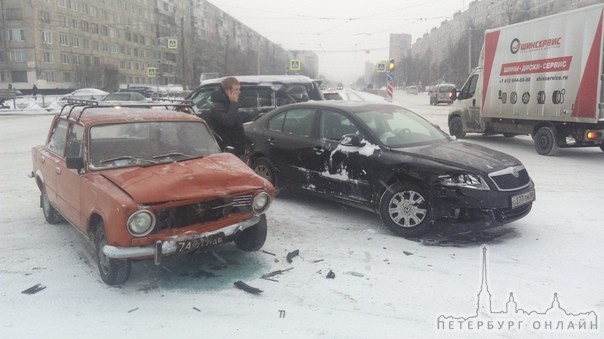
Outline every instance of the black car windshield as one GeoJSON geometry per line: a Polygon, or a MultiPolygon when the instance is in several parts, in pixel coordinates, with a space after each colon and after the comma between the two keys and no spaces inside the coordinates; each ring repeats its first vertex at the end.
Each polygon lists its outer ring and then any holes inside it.
{"type": "Polygon", "coordinates": [[[429,122],[416,114],[403,108],[388,108],[357,113],[358,116],[384,145],[395,148],[415,146],[449,141],[447,135],[429,122]]]}
{"type": "Polygon", "coordinates": [[[155,121],[151,122],[132,122],[116,124],[97,125],[92,127],[89,134],[89,150],[90,168],[98,169],[133,166],[144,166],[152,164],[177,161],[201,157],[220,152],[219,148],[205,124],[193,122],[155,121]]]}

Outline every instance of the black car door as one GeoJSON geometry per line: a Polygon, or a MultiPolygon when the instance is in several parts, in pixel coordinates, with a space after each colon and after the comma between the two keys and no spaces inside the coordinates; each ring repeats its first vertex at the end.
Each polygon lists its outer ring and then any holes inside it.
{"type": "Polygon", "coordinates": [[[341,137],[348,134],[359,135],[362,139],[362,134],[357,126],[344,113],[331,110],[322,109],[317,126],[318,134],[317,144],[313,147],[314,153],[312,162],[322,169],[318,173],[314,183],[318,189],[330,195],[344,199],[363,203],[371,200],[372,193],[369,179],[372,172],[375,148],[366,142],[364,146],[345,146],[340,144],[341,137]]]}
{"type": "Polygon", "coordinates": [[[312,173],[317,171],[316,164],[311,163],[314,153],[313,146],[316,142],[313,139],[312,132],[315,121],[316,109],[307,107],[300,107],[284,111],[272,117],[267,123],[264,140],[268,144],[264,147],[268,149],[269,157],[274,165],[280,179],[283,183],[305,188],[311,188],[312,181],[311,180],[312,173]]]}

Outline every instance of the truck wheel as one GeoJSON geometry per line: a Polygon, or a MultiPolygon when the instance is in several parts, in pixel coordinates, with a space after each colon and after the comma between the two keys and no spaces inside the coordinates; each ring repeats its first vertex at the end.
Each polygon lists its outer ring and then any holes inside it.
{"type": "Polygon", "coordinates": [[[267,235],[267,225],[266,216],[263,214],[260,221],[255,225],[248,228],[241,232],[238,237],[234,240],[235,244],[240,250],[249,252],[258,250],[264,245],[267,235]]]}
{"type": "Polygon", "coordinates": [[[107,257],[103,251],[103,247],[107,244],[103,221],[101,221],[96,225],[95,242],[95,247],[99,272],[102,279],[107,285],[119,285],[125,283],[129,278],[131,267],[131,262],[128,260],[120,260],[107,257]]]}
{"type": "Polygon", "coordinates": [[[394,233],[400,236],[407,237],[416,237],[422,235],[428,231],[432,220],[430,204],[427,200],[427,196],[424,190],[418,185],[407,183],[395,183],[386,190],[381,197],[379,209],[380,216],[385,225],[394,233]]]}
{"type": "Polygon", "coordinates": [[[262,157],[257,159],[253,162],[252,167],[255,173],[261,176],[269,181],[274,185],[276,184],[275,177],[274,167],[266,157],[262,157]]]}
{"type": "Polygon", "coordinates": [[[50,224],[58,224],[64,220],[60,213],[54,208],[50,202],[46,193],[45,189],[43,189],[40,196],[40,203],[43,210],[44,216],[46,221],[50,224]]]}
{"type": "Polygon", "coordinates": [[[534,145],[535,149],[539,154],[544,155],[552,156],[557,154],[559,149],[557,142],[556,133],[555,129],[549,126],[545,126],[538,129],[534,136],[534,145]]]}
{"type": "Polygon", "coordinates": [[[453,117],[449,122],[449,135],[454,136],[459,139],[464,138],[466,134],[464,130],[463,131],[463,126],[462,121],[460,117],[453,117]]]}

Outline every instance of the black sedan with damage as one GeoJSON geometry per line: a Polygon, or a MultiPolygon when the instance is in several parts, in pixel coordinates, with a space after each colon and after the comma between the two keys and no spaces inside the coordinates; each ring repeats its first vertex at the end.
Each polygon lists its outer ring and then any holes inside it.
{"type": "Polygon", "coordinates": [[[249,163],[255,172],[265,177],[279,187],[303,191],[353,206],[376,212],[385,224],[397,235],[408,237],[419,236],[432,230],[437,224],[455,232],[485,229],[509,223],[524,217],[530,212],[535,196],[534,185],[526,169],[520,161],[510,155],[471,143],[456,141],[422,117],[400,106],[384,103],[328,101],[313,101],[284,106],[262,116],[245,126],[248,148],[249,163]]]}

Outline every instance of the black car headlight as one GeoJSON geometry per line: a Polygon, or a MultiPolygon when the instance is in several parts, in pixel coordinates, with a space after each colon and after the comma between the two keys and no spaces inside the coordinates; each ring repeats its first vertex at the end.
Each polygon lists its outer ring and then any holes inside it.
{"type": "Polygon", "coordinates": [[[265,212],[268,208],[270,204],[271,200],[271,198],[269,194],[265,192],[261,192],[254,197],[252,203],[252,208],[255,214],[261,214],[265,212]]]}
{"type": "Polygon", "coordinates": [[[133,236],[140,237],[145,236],[150,233],[153,229],[156,221],[154,214],[146,210],[139,210],[130,216],[127,222],[127,226],[128,230],[133,236]]]}
{"type": "Polygon", "coordinates": [[[473,174],[453,174],[451,175],[443,175],[439,176],[439,180],[442,185],[450,187],[461,187],[480,190],[489,190],[490,188],[482,178],[481,176],[473,174]]]}

